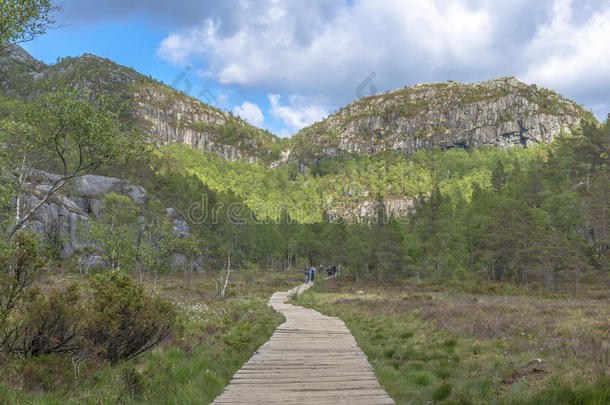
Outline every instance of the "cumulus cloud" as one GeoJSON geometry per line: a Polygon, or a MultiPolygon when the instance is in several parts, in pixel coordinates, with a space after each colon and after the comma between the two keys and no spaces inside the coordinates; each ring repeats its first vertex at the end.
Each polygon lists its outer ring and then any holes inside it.
{"type": "Polygon", "coordinates": [[[291,96],[290,105],[281,105],[280,100],[280,95],[276,94],[269,94],[268,96],[271,108],[270,112],[273,117],[283,122],[286,126],[295,131],[319,121],[328,115],[329,111],[324,106],[316,105],[306,105],[303,99],[297,96],[291,96]]]}
{"type": "Polygon", "coordinates": [[[262,127],[264,122],[264,117],[262,112],[258,105],[247,101],[246,101],[240,106],[234,107],[233,112],[251,124],[258,127],[262,127]]]}
{"type": "MultiPolygon", "coordinates": [[[[360,0],[351,4],[321,0],[312,0],[308,2],[261,0],[254,7],[248,4],[246,13],[235,12],[240,20],[240,29],[227,36],[223,29],[224,21],[211,18],[205,19],[199,26],[170,34],[159,46],[159,56],[177,64],[184,64],[194,57],[204,57],[208,64],[208,74],[223,84],[233,84],[298,92],[306,91],[321,93],[349,88],[352,94],[361,77],[375,70],[386,71],[378,77],[391,83],[399,71],[411,72],[421,69],[425,70],[449,64],[470,66],[476,58],[479,62],[490,44],[491,33],[494,27],[488,10],[469,6],[468,2],[461,0],[432,1],[410,0],[360,0]]],[[[403,72],[401,82],[409,80],[403,72]]]]}
{"type": "Polygon", "coordinates": [[[556,0],[552,8],[551,20],[540,26],[536,35],[527,47],[528,67],[523,76],[525,80],[556,89],[562,89],[578,99],[588,99],[590,108],[595,108],[600,116],[610,111],[610,47],[608,39],[610,35],[610,4],[603,8],[587,16],[577,16],[572,0],[556,0]]]}

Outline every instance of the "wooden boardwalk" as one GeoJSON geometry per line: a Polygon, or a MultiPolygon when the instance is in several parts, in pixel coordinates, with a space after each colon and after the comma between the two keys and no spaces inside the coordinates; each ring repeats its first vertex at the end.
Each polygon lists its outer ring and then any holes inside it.
{"type": "Polygon", "coordinates": [[[360,404],[364,405],[395,404],[378,382],[371,366],[342,320],[336,318],[325,316],[313,310],[284,303],[293,292],[310,288],[310,284],[300,286],[287,292],[277,292],[270,298],[270,305],[286,317],[286,322],[280,326],[271,337],[234,376],[231,382],[212,404],[360,404]]]}

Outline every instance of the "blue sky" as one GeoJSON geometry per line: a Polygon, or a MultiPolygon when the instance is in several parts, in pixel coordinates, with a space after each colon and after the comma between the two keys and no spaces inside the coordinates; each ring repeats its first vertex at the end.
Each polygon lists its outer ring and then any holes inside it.
{"type": "Polygon", "coordinates": [[[51,64],[58,57],[94,53],[152,76],[220,108],[233,111],[254,124],[284,137],[316,121],[360,96],[424,82],[453,80],[471,82],[502,76],[511,76],[555,90],[592,110],[602,120],[610,110],[610,3],[606,0],[405,0],[276,0],[108,0],[101,2],[78,0],[57,0],[63,9],[56,18],[63,27],[23,46],[36,58],[51,64]]]}

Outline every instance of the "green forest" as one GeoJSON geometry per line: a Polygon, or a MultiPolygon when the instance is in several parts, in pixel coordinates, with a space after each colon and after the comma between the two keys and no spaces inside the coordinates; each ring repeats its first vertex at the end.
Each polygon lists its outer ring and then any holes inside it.
{"type": "Polygon", "coordinates": [[[162,149],[141,165],[148,165],[158,195],[187,212],[204,200],[209,211],[202,222],[192,219],[204,239],[218,238],[206,247],[212,249],[233,235],[236,241],[235,264],[279,270],[312,263],[343,263],[354,277],[392,280],[397,277],[416,277],[441,283],[456,279],[482,278],[519,284],[541,283],[548,290],[568,281],[576,287],[580,279],[606,271],[608,257],[607,222],[608,174],[607,159],[610,124],[601,125],[587,124],[574,136],[563,136],[553,143],[530,149],[513,149],[506,151],[490,148],[472,151],[461,150],[418,152],[412,155],[388,154],[372,157],[358,156],[318,161],[303,174],[292,163],[272,170],[258,164],[228,161],[177,144],[162,149]],[[375,216],[358,220],[349,217],[329,223],[327,212],[338,206],[350,208],[368,199],[375,200],[375,216]],[[413,199],[412,213],[407,216],[392,216],[385,208],[386,201],[400,198],[413,199]],[[228,212],[227,208],[237,203],[240,209],[228,212]]]}

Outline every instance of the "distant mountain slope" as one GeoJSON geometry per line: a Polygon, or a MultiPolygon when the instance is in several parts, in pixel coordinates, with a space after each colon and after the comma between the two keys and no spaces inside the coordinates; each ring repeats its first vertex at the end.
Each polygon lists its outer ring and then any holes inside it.
{"type": "Polygon", "coordinates": [[[239,118],[213,107],[126,67],[116,64],[112,61],[89,54],[76,58],[68,57],[53,65],[47,65],[33,58],[20,47],[15,46],[10,54],[0,60],[1,86],[5,94],[27,97],[40,92],[49,91],[63,83],[85,87],[97,92],[118,94],[131,102],[133,119],[137,121],[158,144],[177,143],[186,144],[196,149],[208,151],[230,160],[244,159],[269,163],[279,158],[283,143],[279,138],[268,132],[252,126],[239,118]]]}
{"type": "Polygon", "coordinates": [[[369,155],[386,151],[396,151],[408,154],[418,150],[438,147],[443,150],[454,148],[472,149],[484,145],[496,146],[503,149],[513,146],[529,146],[540,142],[548,143],[563,131],[570,131],[581,123],[583,119],[594,120],[593,116],[578,105],[549,90],[525,84],[511,77],[472,84],[463,84],[454,82],[423,84],[357,100],[324,120],[302,130],[293,137],[289,160],[305,162],[347,153],[353,153],[369,155]]]}
{"type": "Polygon", "coordinates": [[[283,163],[300,163],[302,172],[311,163],[342,155],[372,155],[388,151],[406,154],[437,147],[443,150],[455,148],[474,149],[484,146],[494,146],[504,149],[513,146],[530,146],[540,143],[549,143],[561,132],[570,132],[584,120],[596,120],[591,114],[575,103],[549,90],[525,84],[511,77],[495,79],[479,83],[465,84],[454,82],[421,84],[357,100],[322,121],[303,129],[290,139],[281,139],[267,131],[252,126],[241,119],[204,103],[129,68],[90,54],[75,58],[65,58],[52,65],[45,65],[16,45],[8,56],[0,59],[0,84],[5,94],[27,97],[42,91],[48,91],[62,83],[87,87],[91,90],[121,95],[132,103],[131,119],[144,128],[149,136],[159,144],[180,143],[215,154],[226,160],[244,159],[250,162],[257,161],[274,168],[283,163]]]}

